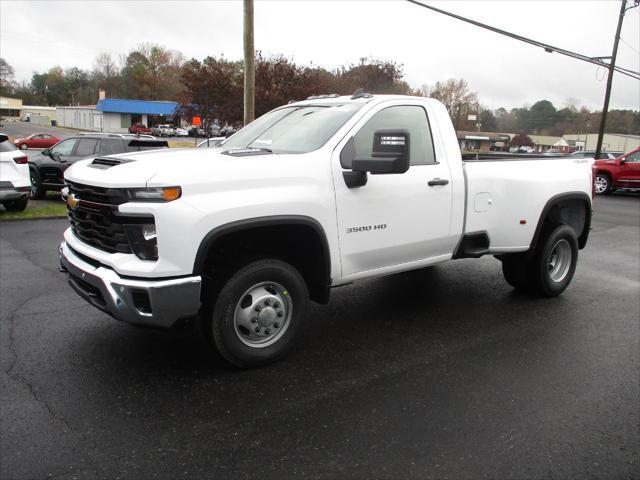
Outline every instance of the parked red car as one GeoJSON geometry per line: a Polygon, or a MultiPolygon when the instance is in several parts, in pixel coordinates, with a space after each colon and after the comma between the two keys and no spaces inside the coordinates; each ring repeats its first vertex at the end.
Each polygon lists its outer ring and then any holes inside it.
{"type": "Polygon", "coordinates": [[[128,132],[134,134],[151,134],[152,132],[151,128],[148,128],[145,124],[141,123],[135,123],[129,127],[128,132]]]}
{"type": "Polygon", "coordinates": [[[613,160],[596,160],[593,166],[593,174],[596,194],[607,194],[616,189],[625,189],[627,188],[640,189],[640,147],[639,147],[613,160]]]}
{"type": "Polygon", "coordinates": [[[39,134],[32,134],[25,138],[17,139],[14,142],[15,146],[20,149],[35,148],[42,148],[42,149],[51,147],[60,141],[60,139],[50,134],[43,133],[39,134]]]}

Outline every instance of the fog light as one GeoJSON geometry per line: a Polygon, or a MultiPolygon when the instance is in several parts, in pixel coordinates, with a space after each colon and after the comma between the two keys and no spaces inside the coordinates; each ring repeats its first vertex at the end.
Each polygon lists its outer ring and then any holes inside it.
{"type": "Polygon", "coordinates": [[[141,259],[154,261],[158,259],[157,235],[156,234],[155,224],[125,224],[124,227],[131,249],[136,256],[141,259]]]}
{"type": "Polygon", "coordinates": [[[155,226],[155,224],[145,224],[143,225],[142,226],[142,235],[144,239],[148,241],[155,240],[157,237],[155,226]]]}

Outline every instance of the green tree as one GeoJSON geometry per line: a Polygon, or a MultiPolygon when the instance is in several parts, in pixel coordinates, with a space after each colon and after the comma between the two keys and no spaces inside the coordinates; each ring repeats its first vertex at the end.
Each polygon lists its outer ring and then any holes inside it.
{"type": "Polygon", "coordinates": [[[533,104],[529,112],[528,130],[532,133],[541,134],[543,130],[552,127],[556,122],[556,109],[550,101],[546,100],[542,100],[533,104]]]}

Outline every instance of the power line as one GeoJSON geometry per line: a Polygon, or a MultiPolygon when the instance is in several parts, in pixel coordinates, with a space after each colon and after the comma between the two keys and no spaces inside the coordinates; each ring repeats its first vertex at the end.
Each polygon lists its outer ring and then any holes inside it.
{"type": "MultiPolygon", "coordinates": [[[[528,44],[542,48],[549,53],[557,53],[610,69],[612,67],[606,62],[602,59],[610,57],[591,57],[547,44],[516,34],[458,15],[446,11],[420,2],[416,0],[405,0],[408,2],[424,8],[428,9],[491,31],[528,44]]],[[[615,71],[624,75],[640,80],[640,72],[634,71],[619,67],[613,67],[615,71]]]]}
{"type": "Polygon", "coordinates": [[[632,49],[632,50],[640,55],[640,51],[638,50],[628,43],[621,37],[620,36],[620,41],[621,41],[628,47],[632,49]]]}

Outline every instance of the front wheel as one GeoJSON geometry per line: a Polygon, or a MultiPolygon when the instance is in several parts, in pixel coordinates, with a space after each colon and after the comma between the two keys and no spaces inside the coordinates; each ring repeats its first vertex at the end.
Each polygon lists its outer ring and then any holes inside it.
{"type": "Polygon", "coordinates": [[[46,191],[43,187],[41,183],[40,178],[37,172],[34,169],[30,170],[31,190],[31,198],[37,200],[42,199],[46,196],[46,191]]]}
{"type": "Polygon", "coordinates": [[[293,345],[299,328],[305,317],[308,301],[308,291],[305,281],[298,271],[288,263],[275,259],[265,259],[249,263],[235,272],[222,287],[213,306],[213,312],[203,314],[201,328],[206,340],[212,339],[221,355],[231,363],[241,368],[257,367],[274,361],[285,355],[293,345]]]}
{"type": "Polygon", "coordinates": [[[597,173],[595,179],[595,193],[599,195],[605,195],[611,192],[612,188],[611,183],[611,179],[609,175],[605,173],[597,173]]]}
{"type": "Polygon", "coordinates": [[[20,146],[21,151],[22,150],[26,150],[28,149],[28,145],[26,143],[22,143],[20,146]]]}

